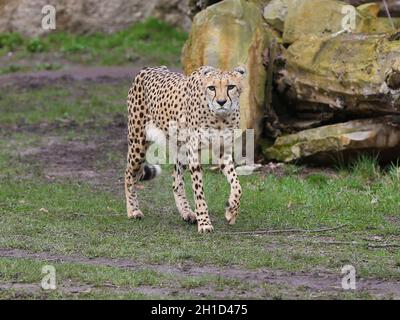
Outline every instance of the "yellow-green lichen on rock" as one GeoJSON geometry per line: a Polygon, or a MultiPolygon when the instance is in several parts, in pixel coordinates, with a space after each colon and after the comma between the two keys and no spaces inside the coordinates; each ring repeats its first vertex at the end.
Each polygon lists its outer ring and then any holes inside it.
{"type": "Polygon", "coordinates": [[[245,82],[245,89],[241,96],[241,129],[254,129],[256,138],[260,135],[263,115],[266,74],[263,64],[263,52],[266,48],[267,34],[262,17],[262,12],[257,4],[243,0],[226,0],[209,7],[195,16],[189,38],[183,49],[182,56],[182,63],[184,71],[187,75],[202,65],[210,65],[225,70],[230,70],[239,65],[247,66],[247,76],[245,82]]]}
{"type": "Polygon", "coordinates": [[[283,42],[290,45],[303,36],[312,35],[321,35],[337,33],[343,30],[351,14],[353,10],[355,14],[355,27],[351,32],[358,33],[386,33],[394,31],[389,20],[384,18],[378,18],[379,7],[375,4],[368,4],[356,8],[343,1],[329,0],[273,0],[264,8],[264,18],[275,28],[283,33],[283,42]]]}
{"type": "Polygon", "coordinates": [[[400,41],[395,37],[384,35],[343,34],[335,37],[329,36],[321,37],[313,36],[303,37],[291,45],[285,53],[286,64],[282,73],[281,82],[291,90],[294,100],[325,104],[334,111],[353,112],[360,114],[368,112],[374,112],[387,113],[400,111],[400,41]]]}
{"type": "Polygon", "coordinates": [[[380,7],[379,4],[372,2],[364,4],[363,4],[357,7],[357,11],[358,10],[362,13],[367,14],[372,16],[377,17],[380,11],[380,7]]]}
{"type": "Polygon", "coordinates": [[[263,150],[264,154],[267,158],[285,162],[290,162],[324,153],[334,154],[343,151],[354,151],[371,150],[377,152],[384,151],[396,147],[400,144],[400,128],[398,125],[400,120],[398,116],[388,116],[379,118],[356,120],[302,131],[298,133],[280,137],[275,141],[274,145],[263,150]]]}
{"type": "Polygon", "coordinates": [[[284,30],[284,24],[288,13],[288,9],[290,0],[272,0],[268,5],[264,7],[263,16],[264,18],[268,23],[270,25],[277,30],[281,32],[285,31],[284,30]]]}

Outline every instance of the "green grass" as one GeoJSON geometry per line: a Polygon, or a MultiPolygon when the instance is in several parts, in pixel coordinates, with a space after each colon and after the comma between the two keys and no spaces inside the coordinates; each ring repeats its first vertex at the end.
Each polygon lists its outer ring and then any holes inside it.
{"type": "MultiPolygon", "coordinates": [[[[389,238],[400,233],[400,226],[389,222],[388,217],[399,217],[398,206],[400,195],[397,183],[389,175],[368,183],[349,174],[338,178],[326,178],[322,184],[313,178],[263,176],[259,175],[240,177],[244,191],[242,208],[238,224],[232,227],[226,225],[223,217],[224,205],[229,189],[222,176],[206,171],[205,178],[206,195],[217,232],[209,236],[197,235],[195,226],[184,224],[176,213],[170,188],[170,168],[158,180],[140,192],[140,197],[146,217],[143,221],[127,221],[123,198],[103,191],[93,189],[90,185],[71,182],[47,183],[41,176],[41,171],[32,179],[14,179],[12,171],[2,178],[0,189],[0,247],[22,248],[34,251],[47,251],[66,254],[81,254],[88,256],[129,257],[138,261],[156,263],[180,263],[189,260],[200,264],[235,265],[248,268],[268,267],[277,269],[310,271],[317,266],[333,270],[340,267],[341,260],[354,261],[354,252],[347,247],[339,248],[327,248],[326,254],[322,256],[311,251],[307,239],[293,247],[286,237],[277,237],[281,243],[273,250],[266,250],[266,246],[274,238],[234,235],[229,232],[262,229],[300,228],[311,229],[323,226],[333,227],[342,224],[348,224],[347,228],[329,233],[338,240],[359,241],[371,234],[389,238]],[[332,265],[332,259],[338,260],[332,265]]],[[[367,276],[400,277],[392,251],[382,249],[372,250],[360,247],[356,262],[367,276]],[[386,265],[380,271],[375,265],[386,265]]],[[[3,173],[8,170],[10,162],[3,156],[1,163],[3,173]]],[[[14,165],[11,170],[30,171],[29,167],[21,169],[14,165]]]]}
{"type": "MultiPolygon", "coordinates": [[[[189,289],[207,285],[212,285],[217,280],[212,277],[200,277],[196,278],[188,277],[178,277],[169,274],[161,273],[146,269],[130,270],[132,269],[123,269],[116,267],[96,265],[90,265],[82,263],[56,263],[52,261],[42,262],[29,259],[16,259],[0,258],[0,285],[3,283],[26,284],[33,284],[37,286],[36,295],[46,298],[61,298],[98,299],[104,298],[113,299],[117,298],[130,299],[158,298],[157,296],[140,293],[140,288],[144,286],[148,287],[170,289],[178,288],[189,289]],[[54,267],[56,272],[56,290],[41,290],[39,287],[44,276],[42,269],[45,265],[50,265],[54,267]],[[76,292],[67,292],[70,286],[80,287],[81,285],[82,289],[75,289],[76,292]]],[[[230,282],[221,280],[220,279],[219,284],[221,288],[229,288],[230,282]]],[[[13,298],[14,292],[7,292],[7,298],[13,298]]],[[[186,298],[175,295],[173,298],[186,298]]]]}
{"type": "Polygon", "coordinates": [[[24,44],[24,40],[20,34],[16,33],[4,33],[0,34],[0,48],[5,50],[12,51],[21,46],[24,44]]]}
{"type": "MultiPolygon", "coordinates": [[[[249,284],[243,284],[237,281],[226,279],[224,277],[206,276],[191,277],[160,273],[145,269],[131,270],[107,266],[98,266],[79,263],[62,263],[51,261],[39,261],[28,259],[18,259],[0,258],[0,284],[11,283],[19,288],[0,290],[0,299],[130,299],[200,299],[208,299],[217,297],[211,293],[209,295],[204,288],[213,288],[219,298],[223,293],[227,294],[226,298],[235,298],[238,292],[249,292],[257,288],[258,296],[267,299],[283,299],[282,291],[289,292],[292,297],[301,296],[307,299],[313,298],[303,289],[288,288],[280,285],[267,285],[261,284],[257,286],[249,284]],[[42,268],[48,265],[54,266],[56,274],[56,290],[42,290],[41,285],[43,277],[42,268]],[[154,293],[146,292],[146,288],[155,289],[154,293]],[[169,292],[168,296],[162,295],[162,292],[169,292]],[[197,292],[202,293],[199,297],[197,292]]],[[[365,297],[365,293],[359,294],[341,293],[342,298],[365,297]]],[[[319,295],[323,299],[324,293],[319,295]]]]}
{"type": "Polygon", "coordinates": [[[135,287],[147,285],[161,285],[165,282],[172,280],[171,277],[149,270],[124,270],[119,268],[113,267],[96,266],[79,263],[54,263],[53,261],[43,262],[27,259],[15,259],[0,258],[1,282],[10,281],[20,283],[39,283],[44,276],[41,271],[43,266],[48,265],[53,265],[56,269],[56,275],[58,278],[58,282],[62,282],[73,281],[77,283],[89,283],[95,286],[100,286],[106,283],[117,286],[128,286],[135,287]]]}
{"type": "Polygon", "coordinates": [[[53,70],[58,70],[62,68],[62,65],[57,63],[38,63],[31,66],[25,65],[11,64],[5,67],[1,68],[0,69],[0,75],[5,74],[20,72],[34,71],[53,70]]]}
{"type": "MultiPolygon", "coordinates": [[[[135,24],[124,30],[110,34],[97,33],[88,35],[75,35],[62,32],[55,32],[43,37],[38,37],[29,39],[23,37],[16,33],[0,34],[0,56],[8,54],[8,52],[14,52],[16,64],[11,72],[18,67],[18,59],[31,58],[38,54],[49,53],[58,53],[65,59],[72,62],[83,64],[95,65],[99,64],[104,65],[123,65],[130,64],[140,59],[143,64],[159,64],[178,65],[181,49],[188,35],[184,32],[174,28],[163,22],[151,18],[143,22],[135,24]]],[[[2,72],[8,71],[3,67],[2,72]]]]}
{"type": "Polygon", "coordinates": [[[126,106],[126,98],[129,87],[129,81],[112,84],[97,84],[93,85],[77,84],[48,86],[33,90],[20,90],[10,93],[8,89],[0,89],[0,109],[1,111],[0,124],[12,124],[19,123],[36,124],[45,122],[64,121],[73,121],[79,123],[90,121],[99,124],[109,121],[116,114],[125,114],[126,106]]]}
{"type": "MultiPolygon", "coordinates": [[[[195,226],[183,222],[176,211],[171,188],[171,166],[165,166],[163,174],[156,180],[147,183],[138,192],[145,218],[141,221],[127,220],[125,210],[122,178],[126,156],[115,146],[124,138],[117,135],[111,137],[110,150],[101,153],[93,166],[109,188],[104,189],[87,182],[68,179],[48,180],[46,169],[50,164],[38,158],[28,162],[20,153],[28,148],[46,146],[49,136],[57,136],[62,141],[92,142],[93,138],[110,136],[109,128],[114,115],[124,111],[126,88],[118,84],[87,84],[83,87],[76,85],[33,89],[29,91],[3,90],[0,101],[0,216],[0,248],[22,249],[31,252],[45,252],[57,255],[70,255],[86,257],[125,258],[146,266],[150,264],[210,266],[256,270],[260,268],[284,272],[302,272],[313,274],[320,271],[340,276],[340,269],[347,264],[355,265],[357,276],[400,281],[400,255],[397,248],[371,248],[367,244],[399,243],[400,225],[400,168],[396,165],[380,168],[374,158],[363,157],[327,176],[323,170],[304,176],[300,167],[287,165],[283,176],[257,174],[240,177],[243,193],[241,213],[235,226],[227,226],[224,217],[224,206],[229,194],[229,187],[222,175],[205,170],[205,192],[215,230],[215,234],[199,235],[195,226]],[[8,129],[13,123],[22,121],[33,124],[52,123],[60,119],[76,121],[78,126],[40,132],[8,129]],[[347,226],[329,232],[266,235],[262,236],[237,234],[234,232],[264,229],[313,229],[343,225],[347,226]],[[104,173],[111,168],[116,171],[112,179],[104,173]],[[86,125],[91,120],[101,125],[94,128],[86,125]],[[358,243],[354,245],[345,244],[353,241],[358,243]]],[[[82,298],[144,298],[144,294],[111,291],[103,286],[107,282],[126,288],[145,286],[176,288],[178,299],[187,296],[187,290],[212,287],[212,296],[232,289],[232,296],[238,296],[238,292],[257,289],[255,297],[280,298],[290,297],[313,298],[308,289],[262,284],[250,284],[245,281],[228,279],[224,276],[206,275],[202,277],[183,276],[177,279],[169,273],[141,270],[129,271],[114,267],[83,265],[79,263],[58,264],[61,279],[96,286],[96,291],[76,295],[82,298]]],[[[46,261],[0,258],[0,283],[14,281],[29,283],[38,283],[37,269],[46,261]]],[[[341,298],[375,297],[366,293],[321,292],[319,296],[341,298]]],[[[29,298],[72,298],[77,296],[60,292],[40,293],[22,295],[29,298]]],[[[8,290],[0,294],[4,298],[20,298],[22,292],[8,290]]],[[[191,189],[188,182],[186,188],[191,200],[191,189]]]]}

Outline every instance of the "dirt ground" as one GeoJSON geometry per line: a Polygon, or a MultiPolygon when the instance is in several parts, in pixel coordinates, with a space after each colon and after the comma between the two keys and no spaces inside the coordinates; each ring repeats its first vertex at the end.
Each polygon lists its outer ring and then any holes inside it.
{"type": "MultiPolygon", "coordinates": [[[[238,280],[255,285],[260,284],[276,284],[291,288],[303,288],[317,294],[322,292],[327,293],[334,293],[342,289],[336,275],[325,273],[322,270],[313,274],[303,273],[289,273],[280,271],[264,269],[258,270],[246,270],[233,267],[220,268],[211,266],[201,266],[193,264],[187,264],[178,266],[170,265],[159,265],[138,263],[128,259],[88,258],[80,256],[70,256],[56,255],[45,253],[33,253],[16,249],[10,250],[4,249],[0,249],[0,256],[10,258],[34,259],[40,261],[46,261],[69,262],[99,266],[109,266],[131,270],[137,270],[141,269],[150,270],[171,274],[178,276],[186,276],[197,277],[206,275],[223,276],[229,279],[238,280]]],[[[400,287],[398,281],[386,281],[374,279],[360,279],[357,283],[357,288],[361,291],[366,290],[370,293],[378,297],[383,297],[390,293],[396,298],[400,298],[400,287]]],[[[228,294],[227,292],[216,291],[211,288],[202,288],[203,295],[210,295],[222,298],[228,294]]],[[[166,290],[153,288],[152,292],[166,296],[173,295],[174,291],[183,289],[173,288],[166,290]]],[[[240,298],[251,298],[257,296],[257,289],[253,289],[240,294],[240,298]]],[[[72,289],[79,292],[86,290],[91,286],[75,287],[72,289]]],[[[11,283],[0,285],[4,287],[14,285],[11,283]]],[[[191,294],[202,295],[200,292],[193,292],[192,290],[191,294]]],[[[27,286],[31,288],[41,289],[37,286],[27,286]]],[[[149,288],[141,289],[139,290],[150,290],[149,288]]],[[[66,291],[71,289],[68,285],[66,291]]],[[[65,289],[64,284],[61,288],[65,289]]]]}

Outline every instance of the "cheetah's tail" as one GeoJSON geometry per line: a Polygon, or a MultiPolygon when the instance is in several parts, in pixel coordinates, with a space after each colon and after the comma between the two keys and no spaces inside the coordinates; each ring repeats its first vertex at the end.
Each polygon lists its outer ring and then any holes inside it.
{"type": "Polygon", "coordinates": [[[145,164],[144,166],[142,175],[140,179],[142,181],[154,179],[156,177],[161,174],[161,167],[158,165],[145,164]]]}

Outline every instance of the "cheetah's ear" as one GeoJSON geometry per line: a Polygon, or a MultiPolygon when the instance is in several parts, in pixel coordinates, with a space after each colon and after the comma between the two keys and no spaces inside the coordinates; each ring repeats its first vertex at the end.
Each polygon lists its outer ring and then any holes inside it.
{"type": "Polygon", "coordinates": [[[239,66],[235,68],[234,67],[233,71],[240,74],[243,78],[244,77],[248,74],[247,73],[246,67],[242,66],[239,66]]]}
{"type": "Polygon", "coordinates": [[[200,68],[199,71],[203,76],[206,76],[213,71],[215,71],[215,68],[211,66],[204,66],[200,68]]]}

